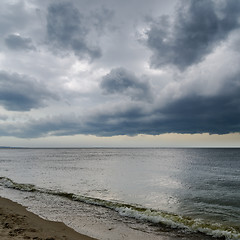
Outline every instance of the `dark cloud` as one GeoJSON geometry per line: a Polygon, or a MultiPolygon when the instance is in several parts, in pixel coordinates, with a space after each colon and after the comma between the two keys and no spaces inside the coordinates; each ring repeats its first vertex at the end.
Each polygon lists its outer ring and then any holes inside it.
{"type": "Polygon", "coordinates": [[[178,9],[174,21],[171,21],[170,17],[166,16],[162,16],[160,19],[152,21],[152,25],[147,33],[147,46],[153,51],[153,55],[151,59],[151,63],[153,67],[158,68],[167,65],[174,65],[181,69],[184,69],[203,60],[205,56],[213,51],[220,43],[222,41],[227,38],[230,32],[240,27],[239,20],[240,2],[237,0],[223,1],[201,0],[197,1],[185,0],[180,2],[181,4],[178,9]]]}
{"type": "Polygon", "coordinates": [[[41,118],[37,120],[32,119],[26,123],[18,123],[17,125],[13,123],[4,123],[0,125],[0,136],[13,136],[23,138],[34,138],[50,136],[61,136],[74,135],[83,131],[83,126],[80,120],[75,115],[71,115],[65,116],[60,115],[55,117],[41,118]]]}
{"type": "Polygon", "coordinates": [[[74,54],[80,58],[84,58],[89,57],[92,59],[99,58],[101,55],[101,51],[99,47],[90,45],[87,40],[88,28],[84,23],[83,16],[78,9],[74,7],[71,3],[56,3],[49,6],[48,10],[47,21],[47,36],[50,44],[56,47],[61,49],[70,50],[74,52],[74,54]]]}
{"type": "Polygon", "coordinates": [[[127,95],[131,97],[132,99],[137,100],[148,100],[151,98],[150,91],[150,86],[148,82],[138,79],[134,74],[127,70],[123,68],[116,68],[111,70],[111,72],[103,77],[100,86],[104,91],[105,94],[114,94],[119,93],[127,95]]]}
{"type": "Polygon", "coordinates": [[[91,134],[99,136],[109,136],[126,134],[129,135],[133,135],[138,134],[139,127],[142,127],[136,125],[136,121],[141,123],[141,117],[145,117],[144,112],[140,107],[132,107],[125,110],[112,111],[107,113],[98,113],[90,116],[87,120],[83,121],[82,117],[77,117],[76,115],[66,116],[61,115],[49,118],[44,118],[37,120],[32,120],[27,123],[17,124],[19,125],[5,123],[0,125],[0,136],[14,136],[22,138],[36,138],[46,136],[63,136],[80,134],[84,134],[88,135],[91,134]],[[114,128],[119,126],[119,127],[123,127],[122,129],[114,128]],[[124,132],[131,129],[131,131],[127,133],[124,132]]]}
{"type": "Polygon", "coordinates": [[[0,115],[0,135],[33,138],[52,135],[59,136],[63,135],[90,134],[100,136],[177,133],[212,133],[221,134],[240,131],[240,111],[239,46],[239,20],[240,0],[223,0],[219,1],[209,0],[181,0],[175,12],[170,12],[176,1],[131,1],[127,4],[117,1],[50,1],[31,1],[31,5],[23,1],[12,1],[4,0],[0,10],[0,34],[2,38],[1,59],[2,69],[10,69],[14,72],[20,72],[26,75],[0,71],[0,104],[5,115],[0,115]],[[159,68],[166,65],[175,66],[182,70],[194,65],[189,71],[156,71],[147,67],[149,48],[153,51],[151,62],[152,67],[159,68]],[[149,23],[146,34],[146,47],[136,41],[136,31],[146,28],[149,23]],[[42,83],[35,79],[50,79],[48,83],[61,98],[60,99],[42,83]],[[147,24],[144,17],[149,12],[152,18],[147,24]],[[196,65],[215,50],[215,54],[207,58],[202,64],[196,65]],[[101,49],[104,54],[98,61],[93,62],[84,60],[93,60],[101,56],[101,49]],[[31,111],[23,114],[7,111],[31,111]],[[174,14],[156,18],[164,13],[174,14]],[[95,86],[100,78],[99,89],[95,86]],[[72,58],[73,53],[79,59],[72,58]],[[25,50],[16,52],[6,48],[14,50],[25,50]],[[102,77],[104,71],[109,73],[102,77]],[[121,65],[125,68],[114,68],[121,65]],[[61,53],[66,57],[62,60],[61,53]],[[40,51],[33,51],[36,47],[40,51]],[[31,54],[25,53],[31,50],[31,54]]]}
{"type": "Polygon", "coordinates": [[[128,105],[123,108],[110,107],[97,113],[87,116],[82,117],[72,116],[58,116],[50,118],[35,120],[21,126],[18,125],[9,127],[3,125],[0,129],[1,134],[18,136],[19,137],[28,138],[52,135],[59,136],[63,135],[90,134],[100,136],[104,136],[127,135],[131,136],[139,134],[148,134],[155,135],[167,133],[185,133],[192,134],[199,133],[222,134],[240,132],[240,90],[239,79],[233,79],[231,86],[227,90],[216,95],[209,96],[195,95],[190,94],[170,102],[163,107],[153,107],[149,105],[141,106],[132,106],[128,105]],[[6,131],[6,127],[11,130],[6,131]]]}
{"type": "Polygon", "coordinates": [[[26,38],[22,37],[19,35],[13,34],[9,34],[5,39],[5,43],[7,46],[9,48],[13,50],[36,50],[36,49],[33,44],[31,38],[26,38]]]}
{"type": "Polygon", "coordinates": [[[191,134],[198,133],[225,134],[235,132],[240,132],[240,87],[235,86],[236,88],[226,93],[213,96],[202,96],[190,95],[186,96],[167,104],[162,108],[150,109],[147,111],[139,107],[130,107],[124,111],[114,111],[111,113],[102,113],[89,120],[85,125],[82,131],[86,134],[93,134],[102,136],[123,135],[149,134],[156,135],[166,133],[187,133],[191,134]]]}
{"type": "Polygon", "coordinates": [[[2,71],[0,71],[0,103],[5,109],[13,111],[28,111],[34,108],[39,108],[45,106],[45,99],[56,98],[52,93],[48,91],[44,85],[38,82],[34,79],[28,77],[24,75],[21,75],[16,73],[12,74],[2,71]]]}
{"type": "Polygon", "coordinates": [[[167,116],[168,121],[164,125],[168,132],[183,133],[201,133],[220,134],[224,134],[234,132],[240,132],[240,110],[239,106],[240,102],[240,96],[239,98],[240,89],[234,93],[234,96],[228,96],[228,95],[208,97],[193,96],[189,96],[178,101],[172,103],[160,112],[167,116]],[[235,99],[231,98],[234,97],[235,99]]]}
{"type": "Polygon", "coordinates": [[[102,136],[122,135],[149,134],[156,135],[166,133],[187,133],[191,134],[198,133],[225,134],[235,132],[240,132],[240,89],[239,84],[233,84],[234,87],[223,93],[212,96],[188,95],[181,98],[165,104],[165,106],[161,108],[155,107],[157,108],[151,109],[150,105],[148,111],[138,107],[134,108],[132,107],[125,111],[116,111],[110,114],[106,113],[102,113],[88,121],[83,131],[94,131],[90,133],[102,136]]]}

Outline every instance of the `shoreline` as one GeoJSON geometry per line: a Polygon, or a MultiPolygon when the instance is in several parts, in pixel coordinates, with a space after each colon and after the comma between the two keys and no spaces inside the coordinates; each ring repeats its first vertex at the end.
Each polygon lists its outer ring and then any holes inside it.
{"type": "Polygon", "coordinates": [[[27,210],[21,205],[8,199],[0,197],[0,238],[3,240],[17,240],[24,239],[47,240],[98,240],[79,233],[67,226],[63,223],[50,221],[43,219],[37,215],[27,210]]]}
{"type": "MultiPolygon", "coordinates": [[[[26,207],[25,202],[25,196],[20,197],[17,202],[10,196],[0,195],[0,240],[18,240],[22,239],[41,240],[124,240],[132,239],[130,240],[177,240],[182,238],[167,229],[163,231],[152,233],[141,227],[140,228],[135,225],[136,222],[132,223],[128,217],[122,217],[117,213],[107,208],[99,206],[93,206],[86,203],[76,202],[79,206],[77,214],[76,212],[71,220],[69,225],[60,218],[58,221],[46,220],[40,216],[45,216],[45,212],[34,212],[34,206],[38,201],[26,207]],[[71,221],[76,222],[78,227],[75,229],[76,225],[71,223],[71,221]],[[101,215],[106,217],[102,218],[101,219],[101,215]],[[93,211],[96,214],[92,215],[93,211]]],[[[60,197],[61,205],[66,207],[65,211],[68,211],[68,204],[73,201],[63,197],[60,197]]],[[[26,197],[31,199],[33,192],[26,192],[30,194],[26,197]]],[[[40,194],[36,199],[43,200],[42,195],[40,194]]],[[[44,207],[49,211],[52,207],[49,205],[44,207]]],[[[146,222],[143,226],[150,228],[146,222]]],[[[55,201],[52,198],[47,201],[55,201]]],[[[143,222],[139,223],[142,227],[143,222]]],[[[195,239],[194,240],[200,240],[199,238],[195,239]]]]}
{"type": "MultiPolygon", "coordinates": [[[[118,240],[122,239],[141,240],[178,240],[182,239],[197,240],[208,240],[215,239],[204,234],[189,234],[185,235],[185,233],[171,229],[168,227],[159,225],[157,229],[155,229],[155,234],[148,232],[143,229],[137,228],[133,225],[132,227],[122,220],[118,220],[113,222],[107,220],[104,222],[96,217],[88,219],[84,216],[78,219],[80,225],[82,225],[81,229],[77,231],[61,222],[46,220],[38,215],[28,211],[26,207],[12,200],[0,196],[0,240],[21,240],[25,239],[36,240],[118,240]]],[[[128,222],[130,220],[126,219],[124,220],[128,222]]],[[[222,238],[214,238],[217,239],[224,239],[222,238]]],[[[107,210],[105,207],[103,211],[107,210]]]]}

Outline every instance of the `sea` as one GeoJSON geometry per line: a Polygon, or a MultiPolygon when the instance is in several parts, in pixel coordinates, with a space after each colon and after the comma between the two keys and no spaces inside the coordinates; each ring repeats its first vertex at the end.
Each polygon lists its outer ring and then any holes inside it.
{"type": "Polygon", "coordinates": [[[140,239],[141,233],[154,239],[240,239],[240,148],[105,148],[49,149],[1,148],[0,153],[0,196],[8,198],[25,206],[31,211],[47,219],[63,222],[77,231],[90,235],[99,239],[133,239],[124,229],[128,228],[139,234],[135,239],[140,239]],[[119,231],[114,235],[114,229],[119,231]]]}

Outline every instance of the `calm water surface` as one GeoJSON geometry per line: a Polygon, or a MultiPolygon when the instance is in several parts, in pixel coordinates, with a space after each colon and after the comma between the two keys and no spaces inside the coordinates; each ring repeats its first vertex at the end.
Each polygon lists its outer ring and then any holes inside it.
{"type": "Polygon", "coordinates": [[[9,187],[6,178],[10,179],[15,183],[32,184],[39,188],[62,192],[73,193],[80,196],[86,196],[112,202],[125,203],[146,208],[187,217],[209,221],[213,223],[231,226],[238,228],[240,221],[240,149],[151,149],[146,149],[0,149],[0,177],[2,177],[2,187],[9,187]]]}

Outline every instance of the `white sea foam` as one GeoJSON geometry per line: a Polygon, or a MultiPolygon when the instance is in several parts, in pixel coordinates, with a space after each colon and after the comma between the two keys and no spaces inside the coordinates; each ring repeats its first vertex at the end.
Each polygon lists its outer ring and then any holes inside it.
{"type": "Polygon", "coordinates": [[[202,219],[195,219],[161,211],[158,211],[153,209],[149,209],[139,206],[121,203],[113,201],[108,201],[101,199],[84,196],[77,195],[75,194],[57,191],[42,188],[38,188],[31,184],[25,184],[17,183],[10,179],[5,177],[0,177],[0,185],[8,188],[12,188],[17,190],[30,192],[34,192],[34,191],[58,196],[65,197],[71,200],[78,201],[97,206],[105,207],[113,210],[119,213],[121,216],[133,218],[140,220],[157,224],[161,223],[172,228],[178,228],[190,232],[199,232],[216,237],[224,237],[230,240],[235,240],[240,239],[240,232],[233,227],[229,226],[225,226],[219,223],[215,223],[207,222],[202,219]]]}

